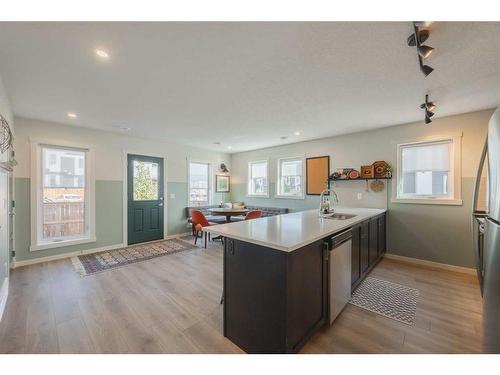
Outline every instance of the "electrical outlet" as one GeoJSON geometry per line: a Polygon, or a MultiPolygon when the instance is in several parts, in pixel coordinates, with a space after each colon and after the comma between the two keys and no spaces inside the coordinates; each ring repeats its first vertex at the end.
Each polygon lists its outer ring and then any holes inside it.
{"type": "Polygon", "coordinates": [[[357,194],[357,199],[360,200],[362,199],[362,193],[360,192],[358,193],[357,194]]]}

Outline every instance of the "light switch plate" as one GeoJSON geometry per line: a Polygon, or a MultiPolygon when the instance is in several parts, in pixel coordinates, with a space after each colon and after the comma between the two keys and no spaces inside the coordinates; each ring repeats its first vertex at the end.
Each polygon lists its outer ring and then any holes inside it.
{"type": "Polygon", "coordinates": [[[362,199],[362,193],[358,192],[360,193],[357,193],[357,199],[360,200],[362,199]]]}

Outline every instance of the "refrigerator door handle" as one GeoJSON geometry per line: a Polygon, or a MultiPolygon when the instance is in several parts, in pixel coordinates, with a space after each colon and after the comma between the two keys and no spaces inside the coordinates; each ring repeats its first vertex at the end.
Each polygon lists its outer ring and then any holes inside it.
{"type": "Polygon", "coordinates": [[[488,147],[488,140],[487,137],[482,151],[482,152],[479,164],[474,191],[473,200],[473,205],[472,210],[473,216],[476,214],[477,210],[479,191],[481,182],[482,172],[484,167],[484,163],[487,155],[488,147]]]}
{"type": "Polygon", "coordinates": [[[484,217],[486,214],[481,214],[477,212],[477,204],[481,180],[482,171],[483,171],[484,164],[487,154],[488,144],[488,140],[486,139],[481,156],[479,164],[478,169],[474,191],[473,200],[472,214],[471,221],[472,245],[476,268],[478,280],[482,295],[483,289],[483,268],[480,245],[481,247],[481,240],[480,242],[481,235],[479,232],[479,223],[477,219],[479,217],[484,217]]]}

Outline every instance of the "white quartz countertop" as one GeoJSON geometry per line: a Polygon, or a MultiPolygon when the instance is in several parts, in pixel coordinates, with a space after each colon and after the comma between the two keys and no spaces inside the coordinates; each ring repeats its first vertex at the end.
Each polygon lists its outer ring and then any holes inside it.
{"type": "Polygon", "coordinates": [[[318,209],[273,216],[250,220],[217,225],[203,228],[204,231],[231,238],[264,246],[283,251],[290,252],[316,241],[344,230],[370,218],[384,213],[387,209],[359,208],[335,207],[335,213],[353,214],[357,216],[344,220],[320,218],[318,209]]]}

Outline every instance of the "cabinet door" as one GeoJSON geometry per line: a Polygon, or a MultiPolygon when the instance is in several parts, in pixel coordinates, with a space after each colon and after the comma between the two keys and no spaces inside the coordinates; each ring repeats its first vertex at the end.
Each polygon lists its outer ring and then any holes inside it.
{"type": "Polygon", "coordinates": [[[369,266],[369,222],[363,222],[360,227],[360,262],[361,276],[368,270],[369,266]]]}
{"type": "Polygon", "coordinates": [[[378,255],[379,257],[383,255],[386,251],[386,214],[382,215],[378,218],[378,255]]]}
{"type": "Polygon", "coordinates": [[[377,261],[378,257],[378,218],[374,218],[369,221],[369,264],[372,265],[377,261]]]}
{"type": "Polygon", "coordinates": [[[360,261],[360,238],[361,228],[358,226],[352,228],[352,248],[351,257],[352,255],[351,262],[351,286],[359,280],[361,274],[360,261]]]}

